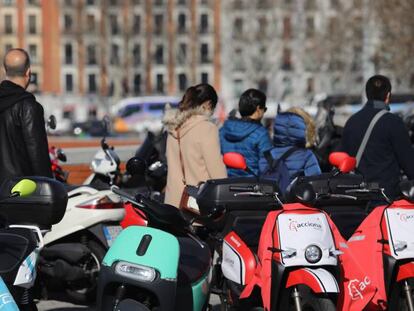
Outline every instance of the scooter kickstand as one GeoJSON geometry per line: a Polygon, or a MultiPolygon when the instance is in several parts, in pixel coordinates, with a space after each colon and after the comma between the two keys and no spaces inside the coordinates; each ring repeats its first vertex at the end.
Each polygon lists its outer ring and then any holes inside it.
{"type": "Polygon", "coordinates": [[[404,282],[404,290],[407,300],[408,309],[411,311],[414,311],[414,306],[413,299],[411,295],[411,287],[408,282],[407,280],[405,281],[404,282]]]}
{"type": "Polygon", "coordinates": [[[296,309],[296,311],[302,311],[300,298],[300,294],[296,286],[295,286],[292,293],[292,298],[293,298],[296,309]]]}

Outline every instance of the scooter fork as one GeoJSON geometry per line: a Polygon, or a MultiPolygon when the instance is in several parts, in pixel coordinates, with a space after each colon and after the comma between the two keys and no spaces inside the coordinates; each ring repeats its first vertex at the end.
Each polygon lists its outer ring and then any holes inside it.
{"type": "Polygon", "coordinates": [[[298,286],[295,286],[292,293],[292,298],[293,298],[296,309],[296,311],[302,311],[301,304],[301,299],[299,291],[297,287],[298,286]]]}
{"type": "Polygon", "coordinates": [[[411,295],[411,291],[412,289],[407,280],[405,281],[404,282],[404,286],[403,288],[407,299],[407,303],[409,311],[414,311],[414,306],[413,299],[411,295]]]}

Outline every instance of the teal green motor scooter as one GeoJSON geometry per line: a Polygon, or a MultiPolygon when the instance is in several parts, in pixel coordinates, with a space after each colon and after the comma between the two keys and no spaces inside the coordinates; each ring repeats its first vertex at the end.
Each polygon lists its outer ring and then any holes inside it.
{"type": "Polygon", "coordinates": [[[150,311],[201,311],[207,309],[208,303],[210,282],[209,278],[211,267],[211,253],[209,247],[196,237],[191,222],[175,207],[158,203],[142,196],[134,197],[114,187],[112,191],[131,203],[146,215],[149,227],[131,226],[122,231],[111,247],[103,260],[99,276],[97,304],[97,309],[103,311],[150,311]]]}

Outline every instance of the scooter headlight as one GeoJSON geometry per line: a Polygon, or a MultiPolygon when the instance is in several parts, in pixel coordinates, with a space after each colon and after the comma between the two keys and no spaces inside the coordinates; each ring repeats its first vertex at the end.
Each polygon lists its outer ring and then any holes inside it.
{"type": "Polygon", "coordinates": [[[309,263],[314,264],[320,261],[322,257],[322,252],[321,248],[315,245],[311,245],[307,247],[305,251],[305,258],[309,263]]]}
{"type": "Polygon", "coordinates": [[[139,281],[148,282],[152,282],[155,280],[156,276],[156,271],[152,268],[135,264],[130,263],[121,261],[116,264],[115,269],[116,274],[129,278],[139,281]]]}

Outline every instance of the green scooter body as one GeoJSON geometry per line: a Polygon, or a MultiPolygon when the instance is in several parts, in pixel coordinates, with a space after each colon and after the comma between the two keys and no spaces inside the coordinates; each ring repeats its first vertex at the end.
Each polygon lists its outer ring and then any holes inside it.
{"type": "MultiPolygon", "coordinates": [[[[188,299],[192,298],[192,311],[201,311],[206,306],[209,292],[209,273],[204,274],[200,279],[191,284],[191,289],[192,297],[188,297],[188,294],[182,294],[179,287],[177,289],[177,275],[180,252],[180,246],[177,238],[173,235],[164,231],[148,227],[134,226],[130,226],[121,232],[108,251],[102,263],[102,268],[100,278],[100,283],[109,283],[114,281],[117,277],[114,273],[116,263],[121,261],[148,267],[155,269],[157,273],[157,279],[154,283],[153,289],[159,296],[159,300],[164,300],[160,310],[177,310],[177,299],[188,299]],[[144,253],[142,244],[144,239],[149,242],[144,253]]],[[[104,301],[102,284],[100,284],[100,289],[98,289],[98,305],[104,301]]],[[[151,284],[143,284],[143,289],[152,291],[151,284]]]]}

